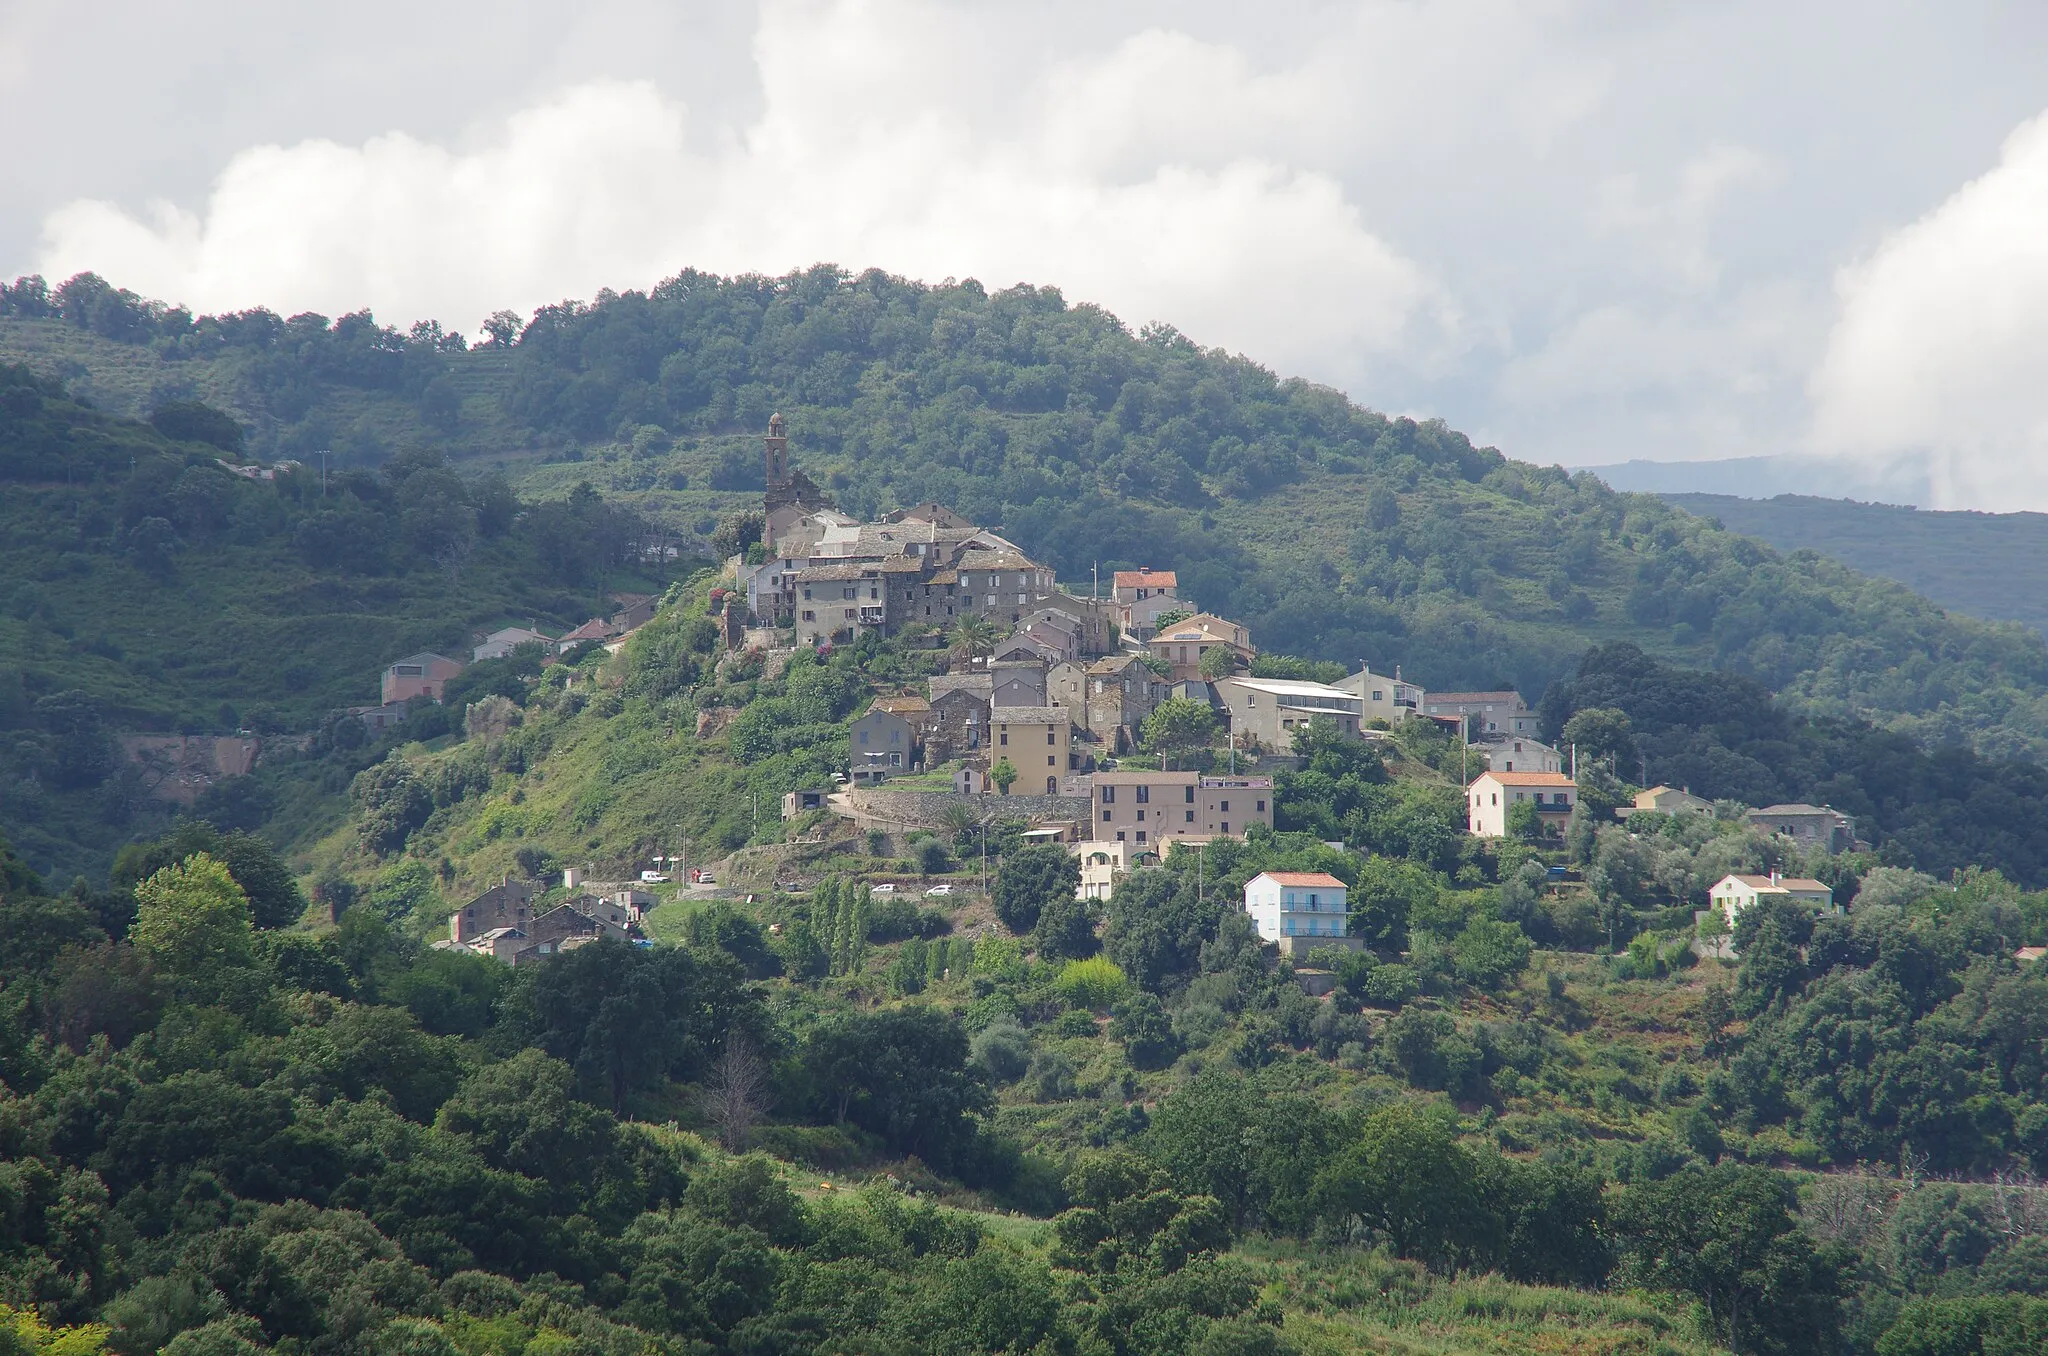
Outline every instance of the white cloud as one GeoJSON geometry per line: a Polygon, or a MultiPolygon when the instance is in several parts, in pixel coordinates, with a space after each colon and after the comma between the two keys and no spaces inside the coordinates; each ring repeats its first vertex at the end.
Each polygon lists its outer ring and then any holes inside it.
{"type": "Polygon", "coordinates": [[[1812,383],[1815,448],[1884,465],[1924,460],[1942,506],[2004,509],[2048,507],[2048,270],[2048,113],[2013,130],[1994,169],[1962,187],[1926,217],[1886,238],[1868,258],[1839,275],[1841,312],[1812,383]]]}
{"type": "Polygon", "coordinates": [[[1398,351],[1404,363],[1444,345],[1453,311],[1421,269],[1373,234],[1335,176],[1266,153],[1274,130],[1299,120],[1314,77],[1252,72],[1239,52],[1172,33],[1142,32],[1103,52],[1058,58],[1005,83],[985,78],[1000,24],[921,4],[771,4],[754,39],[765,105],[739,135],[693,143],[688,109],[647,82],[589,81],[511,117],[469,150],[393,133],[350,146],[323,141],[248,149],[231,159],[198,213],[160,204],[139,215],[104,202],[76,201],[46,218],[42,269],[54,277],[89,267],[138,291],[211,310],[257,305],[338,313],[368,305],[390,322],[430,315],[469,328],[503,305],[523,309],[607,287],[645,286],[681,268],[777,272],[826,260],[926,277],[975,276],[994,288],[1021,281],[1058,285],[1071,300],[1101,302],[1134,323],[1169,319],[1196,340],[1246,351],[1282,368],[1350,382],[1398,351]],[[1203,108],[1205,117],[1140,116],[1148,101],[1155,108],[1203,108]]]}

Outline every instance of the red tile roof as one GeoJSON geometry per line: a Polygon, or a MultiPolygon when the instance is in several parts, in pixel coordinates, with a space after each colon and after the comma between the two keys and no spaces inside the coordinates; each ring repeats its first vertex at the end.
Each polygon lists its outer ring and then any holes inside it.
{"type": "Polygon", "coordinates": [[[1330,874],[1318,872],[1264,872],[1266,877],[1286,887],[1321,887],[1343,889],[1347,888],[1344,882],[1330,874]]]}
{"type": "Polygon", "coordinates": [[[1170,571],[1154,571],[1146,568],[1135,571],[1116,571],[1113,575],[1114,586],[1120,588],[1135,587],[1177,588],[1176,572],[1170,571]]]}

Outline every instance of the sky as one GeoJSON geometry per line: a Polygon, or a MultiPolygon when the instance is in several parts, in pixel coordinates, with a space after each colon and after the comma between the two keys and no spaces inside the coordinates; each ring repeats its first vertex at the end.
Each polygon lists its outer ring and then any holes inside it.
{"type": "Polygon", "coordinates": [[[1646,3],[1642,0],[1266,0],[1260,4],[774,0],[756,6],[624,0],[305,6],[190,0],[175,5],[0,1],[0,274],[98,272],[120,287],[208,312],[256,305],[476,328],[490,312],[651,285],[683,268],[778,273],[823,261],[925,278],[1037,283],[1324,383],[1386,412],[1440,417],[1517,458],[1568,465],[1798,455],[1856,474],[1906,472],[1926,480],[1929,507],[2048,508],[2048,162],[2048,5],[2016,3],[1646,3]]]}

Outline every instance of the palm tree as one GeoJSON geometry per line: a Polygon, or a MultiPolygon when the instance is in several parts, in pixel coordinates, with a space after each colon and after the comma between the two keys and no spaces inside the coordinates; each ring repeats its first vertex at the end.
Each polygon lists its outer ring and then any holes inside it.
{"type": "Polygon", "coordinates": [[[999,638],[998,628],[986,618],[970,613],[958,621],[953,634],[953,649],[955,653],[970,659],[985,659],[992,653],[999,638]]]}

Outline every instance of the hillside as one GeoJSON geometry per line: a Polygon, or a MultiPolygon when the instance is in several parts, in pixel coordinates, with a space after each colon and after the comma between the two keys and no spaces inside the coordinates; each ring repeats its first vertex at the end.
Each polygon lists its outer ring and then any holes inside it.
{"type": "Polygon", "coordinates": [[[376,703],[382,667],[406,654],[429,648],[467,659],[475,630],[532,619],[565,629],[602,610],[609,591],[663,586],[639,561],[642,526],[589,494],[544,506],[521,505],[500,478],[455,476],[430,453],[386,463],[380,472],[306,470],[258,483],[229,474],[218,462],[234,454],[235,430],[199,426],[158,428],[93,411],[18,368],[0,368],[0,740],[0,825],[34,866],[60,880],[102,873],[120,841],[163,818],[137,771],[118,759],[113,737],[142,732],[309,737],[339,707],[376,703]]]}
{"type": "Polygon", "coordinates": [[[1765,542],[1788,554],[1804,549],[1837,560],[1862,573],[1895,580],[1944,607],[1981,619],[2019,622],[2041,632],[2048,627],[2048,515],[2024,512],[2004,514],[1961,511],[1932,511],[1836,498],[1788,495],[1762,499],[1715,494],[1666,494],[1660,497],[1679,508],[1765,542]]]}
{"type": "MultiPolygon", "coordinates": [[[[109,1320],[127,1352],[187,1331],[280,1344],[374,1332],[387,1349],[539,1354],[575,1338],[593,1350],[1043,1352],[1159,1356],[1223,1353],[1938,1353],[2027,1349],[2048,1210],[2029,1173],[2048,1165],[2048,979],[2013,962],[2013,943],[2048,941],[2048,899],[1978,870],[1945,885],[1870,852],[1823,860],[1714,816],[1611,823],[1616,787],[1594,774],[1564,839],[1484,842],[1458,833],[1457,741],[1413,721],[1380,748],[1311,732],[1301,767],[1275,771],[1278,827],[1128,874],[1104,903],[1075,902],[1064,847],[1028,845],[1002,810],[937,834],[864,834],[829,813],[781,822],[775,795],[842,762],[848,722],[878,692],[916,688],[937,655],[874,638],[771,670],[763,656],[718,654],[708,571],[612,656],[596,650],[505,685],[491,716],[399,744],[379,761],[318,749],[299,777],[354,767],[348,821],[316,836],[302,861],[340,927],[247,935],[202,901],[228,890],[206,861],[74,905],[9,878],[0,920],[36,943],[9,956],[30,999],[0,1020],[59,1032],[73,1049],[106,1032],[118,1052],[73,1057],[46,1045],[0,1072],[29,1091],[23,1151],[50,1182],[105,1183],[101,1214],[44,1204],[25,1289],[53,1321],[109,1320]],[[424,946],[481,887],[586,862],[615,877],[680,847],[718,867],[717,891],[657,884],[647,950],[607,941],[519,967],[424,946]],[[1370,948],[1337,961],[1320,1000],[1259,946],[1235,900],[1255,872],[1325,870],[1349,886],[1351,931],[1370,948]],[[1740,966],[1696,957],[1693,912],[1718,874],[1764,865],[1832,880],[1849,916],[1760,907],[1737,927],[1740,966]],[[1960,1325],[1991,1337],[1981,1348],[1939,1344],[1960,1325]],[[983,846],[995,864],[992,898],[977,887],[983,846]]],[[[1708,757],[1658,720],[1689,699],[1717,718],[1696,735],[1759,767],[1807,735],[1741,679],[1669,672],[1609,649],[1578,670],[1546,720],[1598,699],[1634,712],[1650,758],[1708,757]]]]}
{"type": "Polygon", "coordinates": [[[1902,588],[1824,561],[1794,560],[1644,496],[1616,495],[1592,478],[1517,464],[1439,424],[1390,419],[1157,326],[1135,335],[1107,313],[1035,287],[989,295],[973,281],[937,287],[823,267],[777,279],[681,275],[652,289],[545,308],[527,322],[499,317],[492,343],[475,349],[427,324],[400,334],[367,317],[201,317],[121,294],[89,275],[53,290],[27,279],[0,295],[0,352],[83,378],[136,410],[177,392],[205,392],[247,421],[257,452],[302,457],[330,448],[345,467],[368,467],[404,449],[433,449],[454,463],[501,464],[530,494],[560,494],[584,480],[676,530],[701,536],[760,487],[757,434],[773,409],[787,415],[798,459],[856,513],[935,498],[1009,534],[1075,582],[1120,565],[1176,568],[1201,605],[1247,620],[1264,649],[1391,666],[1432,687],[1514,684],[1534,699],[1591,644],[1626,640],[1661,658],[1752,676],[1802,709],[1868,717],[1921,737],[2001,751],[2041,747],[2048,651],[2038,634],[1954,618],[1902,588]]]}

